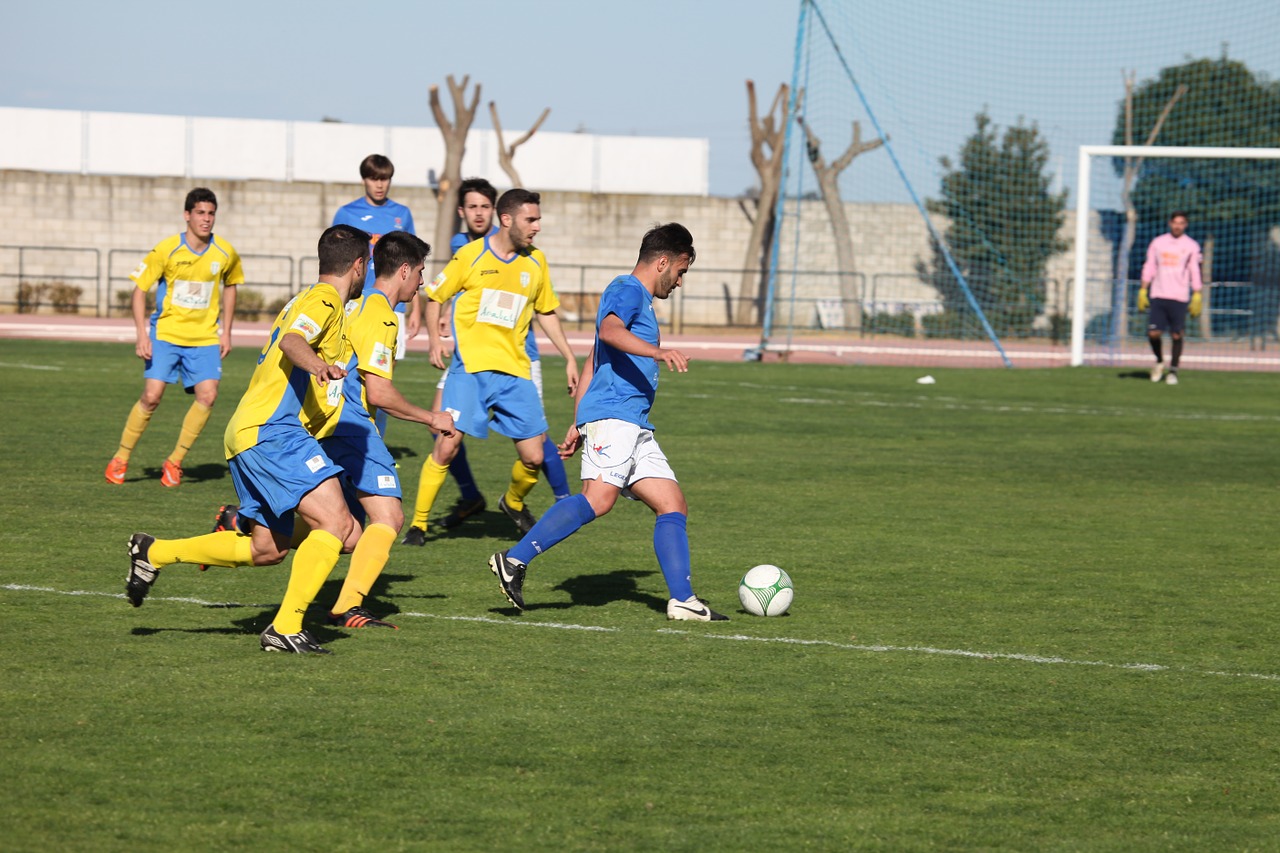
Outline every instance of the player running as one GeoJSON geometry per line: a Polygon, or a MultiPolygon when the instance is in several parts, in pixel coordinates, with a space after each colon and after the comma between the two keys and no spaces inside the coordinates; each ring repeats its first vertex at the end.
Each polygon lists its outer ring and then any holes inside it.
{"type": "Polygon", "coordinates": [[[519,610],[524,610],[523,583],[530,562],[587,524],[610,511],[620,495],[644,502],[656,515],[653,546],[670,595],[665,611],[670,620],[728,621],[695,596],[691,583],[691,561],[687,530],[687,502],[663,452],[658,445],[649,418],[660,374],[659,361],[671,371],[687,372],[688,358],[678,350],[663,348],[651,300],[669,298],[696,257],[691,232],[676,222],[652,228],[643,238],[637,263],[631,274],[615,278],[602,294],[596,320],[596,339],[576,396],[575,425],[569,430],[560,453],[567,458],[582,445],[582,493],[553,505],[514,548],[492,555],[488,563],[508,600],[519,610]]]}

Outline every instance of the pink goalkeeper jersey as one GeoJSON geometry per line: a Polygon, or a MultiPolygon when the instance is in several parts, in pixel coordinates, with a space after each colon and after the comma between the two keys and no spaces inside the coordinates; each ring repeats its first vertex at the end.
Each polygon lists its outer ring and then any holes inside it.
{"type": "Polygon", "coordinates": [[[1142,282],[1150,282],[1149,297],[1189,302],[1192,290],[1199,292],[1202,288],[1201,269],[1201,252],[1199,244],[1187,235],[1176,238],[1168,232],[1151,241],[1141,275],[1142,282]]]}

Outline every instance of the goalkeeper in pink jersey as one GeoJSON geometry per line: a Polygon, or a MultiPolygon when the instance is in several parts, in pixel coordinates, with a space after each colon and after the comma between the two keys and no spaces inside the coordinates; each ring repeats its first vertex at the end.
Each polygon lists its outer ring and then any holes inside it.
{"type": "Polygon", "coordinates": [[[1143,268],[1137,306],[1140,311],[1149,309],[1148,338],[1157,363],[1151,370],[1151,382],[1159,382],[1165,375],[1162,336],[1168,330],[1172,342],[1167,384],[1174,385],[1178,383],[1179,362],[1183,346],[1186,316],[1199,317],[1202,306],[1201,250],[1199,244],[1186,234],[1188,216],[1181,211],[1170,215],[1168,232],[1156,238],[1150,243],[1143,268]]]}

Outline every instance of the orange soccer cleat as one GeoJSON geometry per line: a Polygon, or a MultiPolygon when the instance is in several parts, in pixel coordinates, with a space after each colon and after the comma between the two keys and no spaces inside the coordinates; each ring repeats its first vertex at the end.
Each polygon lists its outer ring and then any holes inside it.
{"type": "Polygon", "coordinates": [[[124,483],[127,470],[127,462],[113,456],[105,470],[105,477],[108,482],[119,485],[124,483]]]}

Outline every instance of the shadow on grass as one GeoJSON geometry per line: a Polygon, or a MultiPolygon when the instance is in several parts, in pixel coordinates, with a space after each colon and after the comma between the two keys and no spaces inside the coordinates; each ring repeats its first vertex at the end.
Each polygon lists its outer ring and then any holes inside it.
{"type": "Polygon", "coordinates": [[[1133,379],[1150,380],[1150,371],[1144,370],[1137,370],[1135,371],[1127,371],[1117,374],[1117,378],[1122,379],[1133,379]]]}
{"type": "MultiPolygon", "coordinates": [[[[565,610],[578,607],[601,607],[617,601],[630,601],[645,605],[651,609],[665,614],[666,599],[640,592],[636,579],[656,574],[652,571],[615,570],[600,574],[585,574],[566,579],[553,589],[567,593],[571,600],[567,602],[538,603],[526,600],[526,611],[547,610],[565,610]]],[[[492,612],[514,615],[519,613],[514,607],[504,608],[493,608],[492,612]]]]}
{"type": "MultiPolygon", "coordinates": [[[[182,475],[183,482],[200,482],[221,480],[229,477],[229,469],[225,464],[205,463],[187,468],[183,468],[182,475]]],[[[162,474],[162,467],[148,467],[143,470],[143,476],[136,479],[159,479],[162,474]]]]}

